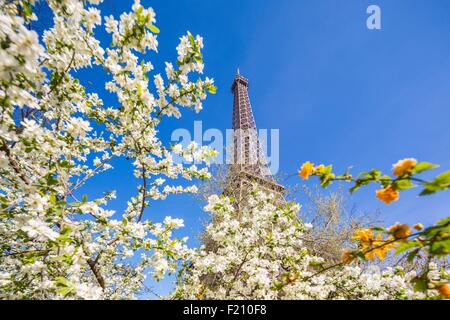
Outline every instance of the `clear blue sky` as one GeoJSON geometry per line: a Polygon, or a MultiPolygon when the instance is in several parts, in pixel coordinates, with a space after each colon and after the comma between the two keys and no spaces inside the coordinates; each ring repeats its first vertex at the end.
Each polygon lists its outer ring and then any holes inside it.
{"type": "MultiPolygon", "coordinates": [[[[188,30],[204,37],[205,74],[214,77],[219,89],[217,94],[207,99],[204,110],[199,115],[187,111],[184,117],[165,126],[162,134],[167,137],[177,127],[193,128],[193,120],[202,120],[204,128],[231,128],[232,97],[230,87],[238,65],[242,74],[250,80],[250,95],[257,126],[261,128],[280,128],[280,166],[283,173],[294,173],[304,161],[310,160],[315,163],[333,164],[338,172],[353,164],[355,172],[376,167],[390,172],[392,163],[407,156],[443,165],[436,173],[450,169],[450,0],[374,0],[370,1],[358,0],[279,0],[267,1],[245,0],[157,0],[141,2],[153,7],[157,14],[159,49],[155,67],[162,66],[162,60],[175,61],[178,38],[188,30]],[[366,28],[366,8],[371,4],[380,5],[382,12],[382,31],[371,31],[366,28]]],[[[418,190],[407,191],[400,196],[402,200],[387,207],[374,198],[374,188],[369,187],[356,193],[350,199],[359,209],[371,211],[380,209],[387,225],[395,221],[433,223],[437,218],[447,216],[450,201],[449,192],[418,198],[418,190]]],[[[201,211],[201,204],[189,196],[179,196],[166,201],[153,204],[146,212],[147,217],[157,221],[167,215],[184,218],[186,227],[180,234],[191,236],[190,245],[199,244],[195,237],[201,229],[201,221],[208,217],[201,211]]],[[[111,204],[118,210],[124,208],[126,199],[135,193],[136,180],[131,176],[128,164],[117,162],[115,171],[100,177],[89,186],[90,191],[100,192],[111,187],[118,190],[118,199],[111,204]]],[[[133,2],[105,0],[101,8],[104,14],[118,15],[133,2]]],[[[83,79],[95,82],[88,89],[103,91],[96,83],[97,75],[89,71],[80,73],[83,79]]],[[[169,286],[166,282],[158,286],[159,292],[166,292],[169,286]]],[[[287,183],[299,183],[300,179],[290,178],[287,183]]],[[[305,197],[299,193],[298,200],[301,204],[305,197]]]]}

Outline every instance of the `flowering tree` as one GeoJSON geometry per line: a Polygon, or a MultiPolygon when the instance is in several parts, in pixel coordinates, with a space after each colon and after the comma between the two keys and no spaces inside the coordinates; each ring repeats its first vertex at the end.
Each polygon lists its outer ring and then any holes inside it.
{"type": "MultiPolygon", "coordinates": [[[[211,213],[211,223],[207,226],[205,231],[211,242],[195,251],[180,272],[178,285],[171,298],[206,299],[412,299],[428,297],[436,297],[440,294],[434,289],[427,290],[423,292],[416,292],[411,282],[416,276],[415,272],[405,273],[402,268],[388,268],[382,271],[377,268],[370,270],[364,270],[359,266],[352,266],[345,264],[331,268],[324,266],[325,262],[323,258],[310,254],[305,247],[305,232],[313,226],[304,223],[298,218],[299,204],[289,203],[282,206],[275,205],[274,197],[255,188],[249,197],[248,203],[238,215],[231,199],[224,196],[211,196],[205,210],[211,213]]],[[[429,278],[439,281],[441,275],[434,264],[430,264],[429,278]]]]}
{"type": "Polygon", "coordinates": [[[172,151],[189,161],[207,161],[214,155],[214,151],[191,144],[186,150],[177,144],[172,150],[158,138],[158,127],[163,119],[173,116],[180,117],[182,107],[200,111],[207,93],[216,91],[212,79],[192,78],[192,74],[202,74],[202,38],[189,33],[180,39],[176,64],[166,63],[165,81],[160,73],[154,73],[152,82],[149,75],[154,68],[145,55],[148,50],[156,52],[158,45],[154,11],[135,1],[131,12],[122,14],[118,20],[111,16],[104,18],[104,27],[111,36],[111,45],[104,50],[93,29],[102,25],[101,12],[95,7],[101,0],[48,0],[47,4],[53,15],[53,26],[44,32],[41,41],[36,33],[28,28],[28,24],[37,18],[33,12],[34,0],[14,0],[0,2],[0,281],[0,298],[133,298],[142,287],[145,277],[149,274],[158,279],[175,270],[178,260],[188,254],[184,239],[172,238],[171,231],[184,225],[182,220],[166,217],[161,224],[145,219],[145,209],[151,199],[164,199],[170,194],[196,191],[196,186],[184,187],[170,184],[166,179],[208,178],[207,167],[176,164],[172,158],[172,151]],[[129,200],[126,211],[120,214],[106,208],[107,201],[115,197],[114,191],[107,190],[102,198],[78,197],[77,191],[94,176],[112,168],[109,162],[119,157],[133,160],[134,176],[141,180],[135,196],[129,200]],[[117,105],[105,106],[97,93],[88,92],[76,76],[76,71],[85,68],[102,68],[109,78],[104,87],[117,96],[117,105]],[[135,253],[140,258],[129,261],[135,253]]]}
{"type": "MultiPolygon", "coordinates": [[[[418,276],[413,279],[416,290],[425,292],[430,288],[436,288],[443,297],[450,298],[450,288],[448,271],[441,270],[441,280],[431,275],[430,263],[433,258],[447,259],[450,252],[450,216],[438,221],[433,225],[427,228],[418,222],[412,228],[407,224],[398,223],[388,228],[378,227],[366,228],[356,231],[354,238],[359,242],[359,250],[352,251],[348,250],[343,253],[343,260],[335,266],[352,262],[355,258],[373,260],[377,257],[382,261],[389,252],[395,249],[396,254],[406,254],[407,259],[412,262],[425,252],[428,257],[428,262],[418,276]]],[[[428,181],[416,176],[425,171],[439,167],[427,162],[419,162],[413,158],[408,158],[399,161],[393,165],[392,176],[384,174],[379,170],[375,169],[368,172],[360,173],[357,177],[353,177],[348,171],[339,176],[332,172],[332,166],[315,165],[308,161],[303,164],[299,172],[299,176],[306,180],[312,175],[319,177],[321,185],[326,188],[332,181],[341,180],[355,183],[349,191],[354,192],[362,186],[372,183],[377,183],[381,187],[375,192],[376,197],[387,205],[398,200],[401,191],[421,186],[423,188],[420,195],[425,196],[450,188],[450,171],[439,174],[432,180],[428,181]]]]}

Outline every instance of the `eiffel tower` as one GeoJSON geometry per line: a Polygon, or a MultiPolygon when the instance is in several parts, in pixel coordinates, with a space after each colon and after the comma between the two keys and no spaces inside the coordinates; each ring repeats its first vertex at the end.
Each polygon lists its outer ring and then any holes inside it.
{"type": "Polygon", "coordinates": [[[232,163],[229,170],[227,181],[227,186],[224,193],[238,199],[238,201],[246,198],[245,194],[251,189],[253,184],[257,184],[262,190],[275,194],[278,203],[284,202],[284,196],[285,188],[276,182],[268,166],[258,137],[258,133],[251,106],[248,92],[249,80],[240,75],[239,68],[236,75],[231,88],[234,98],[232,119],[233,139],[231,154],[232,163]]]}

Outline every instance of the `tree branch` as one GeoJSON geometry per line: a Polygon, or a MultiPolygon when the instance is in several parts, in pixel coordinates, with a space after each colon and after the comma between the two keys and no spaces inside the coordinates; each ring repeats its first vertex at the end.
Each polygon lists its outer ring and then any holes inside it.
{"type": "Polygon", "coordinates": [[[104,291],[106,287],[105,284],[105,282],[103,277],[99,271],[96,266],[96,262],[98,261],[94,261],[90,259],[86,261],[87,262],[97,281],[100,286],[104,291]]]}

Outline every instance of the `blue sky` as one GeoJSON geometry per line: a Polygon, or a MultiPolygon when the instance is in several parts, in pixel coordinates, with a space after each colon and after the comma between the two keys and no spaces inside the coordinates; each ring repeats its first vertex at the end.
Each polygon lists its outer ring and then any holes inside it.
{"type": "MultiPolygon", "coordinates": [[[[224,130],[231,127],[232,98],[230,87],[237,68],[250,80],[250,96],[258,128],[275,128],[280,130],[280,172],[287,174],[295,173],[306,159],[316,163],[333,164],[337,171],[343,171],[347,166],[354,165],[353,172],[377,168],[388,171],[397,160],[407,157],[442,164],[436,173],[450,169],[450,37],[450,1],[400,0],[393,1],[335,0],[276,0],[270,1],[242,0],[164,0],[142,1],[144,6],[152,6],[157,14],[159,53],[149,55],[158,70],[164,60],[175,61],[178,38],[188,30],[204,37],[205,74],[214,78],[218,87],[217,94],[208,98],[200,115],[188,111],[180,120],[174,120],[165,125],[161,134],[168,139],[173,129],[182,128],[193,129],[193,120],[202,120],[204,129],[217,128],[224,130]],[[371,4],[380,5],[382,14],[382,30],[367,30],[366,25],[366,8],[371,4]]],[[[362,210],[373,211],[380,209],[386,225],[398,221],[429,224],[447,215],[450,202],[448,192],[426,197],[418,197],[418,189],[402,193],[400,201],[387,207],[374,198],[374,188],[368,186],[350,197],[349,202],[362,210]]],[[[184,218],[186,227],[179,235],[190,235],[190,245],[199,244],[195,237],[201,229],[201,221],[208,217],[201,210],[202,204],[190,196],[178,196],[167,201],[154,203],[146,211],[146,218],[159,220],[168,215],[184,218]]],[[[117,210],[123,209],[128,198],[134,194],[137,181],[133,178],[128,164],[119,160],[115,164],[116,170],[99,177],[87,186],[87,191],[100,192],[111,188],[118,190],[118,199],[110,205],[117,210]]],[[[104,14],[118,15],[132,6],[130,1],[105,1],[100,8],[104,14]]],[[[102,78],[90,69],[79,74],[84,81],[91,80],[88,90],[103,92],[102,78]]],[[[167,281],[156,288],[164,293],[170,288],[167,281]]],[[[285,184],[300,183],[299,178],[292,177],[285,184]]],[[[304,195],[298,193],[297,200],[301,203],[305,201],[304,195]]],[[[308,187],[316,183],[308,180],[308,187]]],[[[106,42],[105,34],[99,36],[106,42]]],[[[106,102],[114,103],[109,97],[106,102]]]]}

